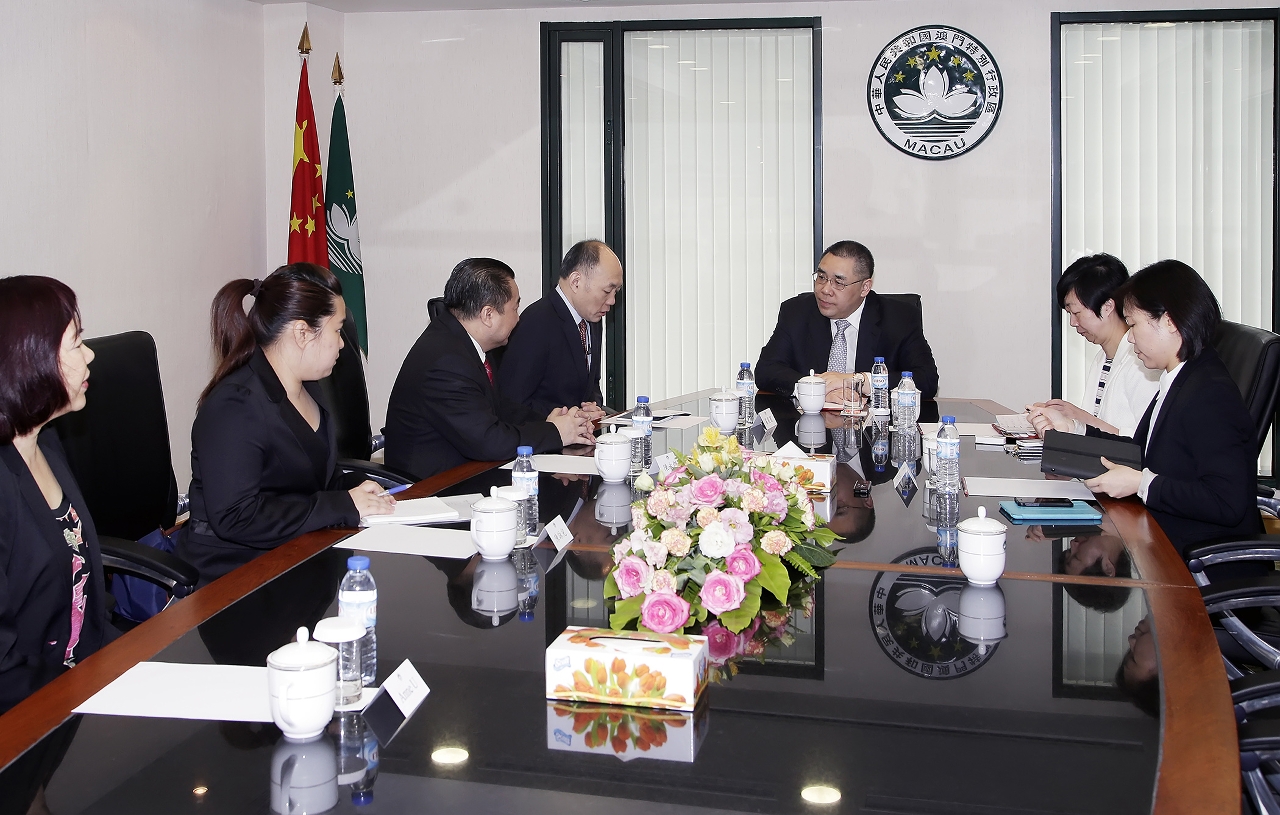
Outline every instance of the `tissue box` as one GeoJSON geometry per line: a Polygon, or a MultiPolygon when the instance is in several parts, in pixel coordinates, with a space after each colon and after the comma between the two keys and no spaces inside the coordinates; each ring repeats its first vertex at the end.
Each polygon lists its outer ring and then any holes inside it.
{"type": "Polygon", "coordinates": [[[693,761],[706,735],[709,706],[704,696],[695,711],[624,709],[611,705],[556,701],[547,703],[547,745],[550,750],[611,755],[625,762],[638,757],[689,763],[693,761]]]}
{"type": "Polygon", "coordinates": [[[827,493],[831,491],[834,483],[836,460],[833,455],[825,454],[815,454],[811,456],[793,456],[781,452],[773,454],[774,459],[787,462],[795,466],[802,466],[814,472],[813,487],[827,493]]]}
{"type": "Polygon", "coordinates": [[[707,682],[708,650],[706,637],[668,635],[643,632],[617,632],[602,628],[568,627],[546,650],[546,698],[556,700],[692,711],[707,682]]]}

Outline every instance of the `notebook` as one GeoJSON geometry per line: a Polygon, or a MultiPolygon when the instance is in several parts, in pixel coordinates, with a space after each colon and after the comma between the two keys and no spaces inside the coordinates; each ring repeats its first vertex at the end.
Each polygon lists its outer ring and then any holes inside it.
{"type": "Polygon", "coordinates": [[[1102,513],[1083,501],[1074,500],[1071,507],[1024,507],[1017,505],[1015,501],[1001,501],[999,505],[1002,513],[1015,524],[1019,524],[1067,521],[1077,523],[1095,523],[1101,521],[1102,513]]]}
{"type": "Polygon", "coordinates": [[[1142,452],[1137,444],[1107,438],[1093,437],[1051,430],[1045,432],[1041,472],[1083,479],[1096,477],[1108,469],[1099,460],[1104,456],[1115,464],[1125,465],[1138,470],[1142,469],[1142,452]]]}

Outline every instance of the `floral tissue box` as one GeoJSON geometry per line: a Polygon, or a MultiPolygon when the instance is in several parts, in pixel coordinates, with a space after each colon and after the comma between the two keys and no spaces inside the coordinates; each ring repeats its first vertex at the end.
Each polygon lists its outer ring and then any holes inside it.
{"type": "Polygon", "coordinates": [[[705,696],[694,711],[625,709],[615,705],[603,705],[579,702],[547,701],[547,745],[550,750],[611,755],[623,761],[641,758],[683,762],[693,762],[707,733],[708,705],[705,696]]]}
{"type": "Polygon", "coordinates": [[[692,711],[707,683],[708,653],[706,636],[675,635],[569,626],[546,650],[546,695],[547,699],[692,711]]]}

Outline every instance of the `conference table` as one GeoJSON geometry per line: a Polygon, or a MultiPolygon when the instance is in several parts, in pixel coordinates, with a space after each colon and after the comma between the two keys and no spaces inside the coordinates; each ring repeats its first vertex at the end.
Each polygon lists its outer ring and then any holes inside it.
{"type": "MultiPolygon", "coordinates": [[[[611,543],[628,532],[629,485],[602,485],[599,478],[540,474],[540,519],[565,518],[575,539],[562,553],[546,541],[499,564],[372,552],[371,569],[379,587],[378,679],[408,659],[431,689],[424,703],[384,745],[356,714],[339,717],[315,749],[339,759],[341,788],[335,812],[754,812],[1013,813],[1239,812],[1240,788],[1234,719],[1224,670],[1198,590],[1160,529],[1137,500],[1100,499],[1104,520],[1093,529],[1009,526],[1007,570],[994,590],[972,587],[940,549],[926,491],[895,485],[896,460],[878,465],[866,432],[828,415],[824,453],[838,427],[855,454],[839,470],[827,511],[853,531],[807,603],[792,610],[785,640],[753,640],[689,714],[549,703],[544,695],[544,650],[567,625],[608,626],[603,582],[611,563],[611,543]],[[1134,627],[1146,618],[1155,632],[1160,699],[1157,709],[1145,713],[1114,681],[1134,627]],[[1128,578],[1065,573],[1063,555],[1075,542],[1121,544],[1131,565],[1128,578]],[[1003,605],[1005,636],[975,635],[964,608],[1003,605]],[[515,581],[520,609],[487,610],[474,598],[515,581]],[[466,760],[444,764],[443,747],[466,760]]],[[[329,529],[301,536],[185,598],[64,674],[0,718],[0,765],[16,773],[64,752],[46,790],[55,813],[271,812],[272,770],[291,749],[271,723],[71,714],[85,700],[140,661],[259,665],[298,628],[334,614],[351,529],[329,529]]],[[[497,463],[473,462],[419,483],[400,497],[485,493],[511,478],[497,463]]],[[[739,432],[756,450],[769,451],[800,437],[799,415],[789,399],[761,394],[756,410],[769,410],[778,427],[739,432]]],[[[962,444],[962,474],[1040,479],[1039,469],[1000,449],[980,449],[967,437],[962,444]]],[[[962,422],[988,422],[1008,409],[990,401],[943,399],[923,405],[922,422],[946,412],[962,422]]],[[[655,452],[690,449],[700,427],[654,430],[655,452]]],[[[654,405],[708,417],[710,390],[654,405]]],[[[959,517],[972,517],[981,504],[996,517],[997,498],[963,497],[959,517]]]]}

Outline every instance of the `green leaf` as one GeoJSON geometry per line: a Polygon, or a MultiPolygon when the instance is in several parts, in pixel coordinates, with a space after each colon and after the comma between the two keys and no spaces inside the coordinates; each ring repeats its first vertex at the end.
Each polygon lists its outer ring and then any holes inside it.
{"type": "Polygon", "coordinates": [[[763,550],[757,548],[754,552],[761,563],[762,569],[757,578],[761,586],[768,590],[780,603],[785,603],[790,587],[790,579],[786,568],[781,561],[779,557],[763,550]]]}
{"type": "Polygon", "coordinates": [[[689,580],[684,587],[681,594],[684,600],[693,605],[698,599],[700,591],[699,585],[694,580],[689,580]]]}
{"type": "Polygon", "coordinates": [[[797,554],[813,566],[817,568],[826,568],[836,562],[836,557],[826,548],[804,543],[800,543],[795,545],[791,551],[797,554]]]}
{"type": "Polygon", "coordinates": [[[793,549],[786,553],[783,557],[785,561],[800,572],[812,578],[817,578],[819,573],[802,557],[793,549]]]}
{"type": "Polygon", "coordinates": [[[746,587],[746,595],[740,607],[720,615],[718,619],[723,626],[734,633],[739,633],[744,630],[759,613],[761,589],[759,583],[754,581],[746,587]]]}
{"type": "Polygon", "coordinates": [[[613,630],[620,631],[630,622],[639,618],[644,598],[643,594],[617,601],[614,612],[610,616],[610,625],[613,630]]]}
{"type": "Polygon", "coordinates": [[[620,596],[620,591],[617,587],[613,571],[610,571],[605,580],[603,589],[605,598],[611,598],[620,596]]]}

